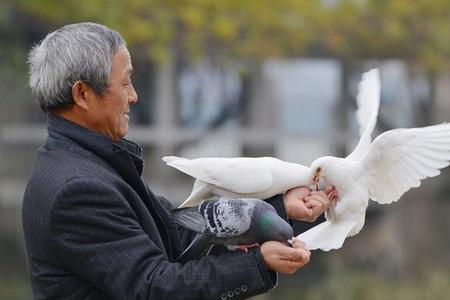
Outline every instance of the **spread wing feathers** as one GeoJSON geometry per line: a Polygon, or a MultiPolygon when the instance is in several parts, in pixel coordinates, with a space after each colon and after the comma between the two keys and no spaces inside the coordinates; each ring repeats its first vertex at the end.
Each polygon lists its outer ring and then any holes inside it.
{"type": "Polygon", "coordinates": [[[370,198],[380,203],[387,204],[397,200],[407,191],[412,187],[418,187],[422,179],[439,175],[441,169],[449,165],[450,155],[450,123],[443,124],[419,128],[403,129],[397,129],[386,132],[376,138],[365,156],[361,161],[361,174],[368,187],[370,198]]]}
{"type": "Polygon", "coordinates": [[[337,249],[341,248],[351,229],[355,226],[356,222],[346,221],[336,222],[326,221],[317,225],[303,233],[298,236],[305,244],[308,249],[311,250],[321,249],[325,251],[328,251],[332,249],[337,249]]]}
{"type": "Polygon", "coordinates": [[[376,124],[380,100],[380,81],[378,69],[373,69],[363,74],[362,79],[359,85],[359,89],[357,97],[357,104],[358,108],[356,112],[356,117],[358,122],[360,139],[355,149],[348,157],[349,159],[356,160],[360,159],[365,153],[369,147],[371,142],[371,136],[376,124]]]}
{"type": "Polygon", "coordinates": [[[224,158],[205,158],[189,159],[172,156],[167,156],[162,158],[167,164],[199,180],[236,193],[246,194],[260,192],[267,190],[272,185],[273,179],[269,168],[260,163],[256,164],[250,163],[252,158],[234,158],[230,159],[224,158]]]}

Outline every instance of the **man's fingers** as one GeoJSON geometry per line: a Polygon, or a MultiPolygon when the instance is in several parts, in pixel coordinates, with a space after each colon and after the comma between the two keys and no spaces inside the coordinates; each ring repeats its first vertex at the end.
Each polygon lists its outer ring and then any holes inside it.
{"type": "Polygon", "coordinates": [[[286,274],[290,274],[295,273],[298,269],[302,267],[308,263],[310,259],[310,255],[307,251],[299,249],[298,250],[295,254],[292,254],[291,259],[281,259],[280,263],[281,263],[283,269],[286,274]]]}
{"type": "Polygon", "coordinates": [[[308,202],[309,203],[305,203],[305,205],[308,209],[313,210],[317,209],[317,208],[321,209],[327,205],[326,203],[325,203],[321,200],[311,198],[308,202]]]}
{"type": "Polygon", "coordinates": [[[327,193],[323,191],[313,191],[311,194],[311,196],[318,195],[323,198],[327,198],[328,197],[328,193],[327,193]]]}
{"type": "Polygon", "coordinates": [[[262,256],[269,270],[271,270],[287,274],[291,274],[295,272],[300,268],[307,264],[310,259],[310,254],[309,250],[305,249],[303,242],[297,238],[293,238],[293,247],[289,247],[279,242],[273,241],[268,241],[264,243],[260,246],[262,256]]]}
{"type": "Polygon", "coordinates": [[[316,202],[318,201],[311,199],[313,198],[309,198],[307,202],[305,203],[305,207],[309,209],[312,209],[316,207],[322,203],[320,202],[316,202]]]}
{"type": "Polygon", "coordinates": [[[302,261],[289,261],[287,260],[283,261],[284,266],[286,269],[286,273],[293,273],[303,266],[310,261],[306,259],[302,261]]]}
{"type": "Polygon", "coordinates": [[[300,246],[298,243],[293,245],[297,246],[296,247],[286,249],[286,252],[282,253],[280,253],[280,258],[283,260],[293,261],[302,262],[308,261],[310,256],[311,252],[303,247],[305,246],[300,246]]]}
{"type": "Polygon", "coordinates": [[[304,212],[305,216],[303,217],[309,218],[313,216],[313,212],[312,207],[306,207],[309,209],[305,210],[305,214],[304,212]]]}
{"type": "Polygon", "coordinates": [[[294,237],[292,240],[293,242],[293,246],[294,248],[299,247],[305,247],[305,243],[299,238],[298,237],[294,237]]]}
{"type": "Polygon", "coordinates": [[[328,206],[330,203],[330,201],[327,196],[322,195],[318,194],[311,194],[313,195],[309,196],[309,200],[314,200],[324,205],[324,206],[328,206]]]}

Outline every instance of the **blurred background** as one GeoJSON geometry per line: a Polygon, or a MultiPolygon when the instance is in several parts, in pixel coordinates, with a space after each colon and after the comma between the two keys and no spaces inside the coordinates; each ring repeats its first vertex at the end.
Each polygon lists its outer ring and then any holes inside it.
{"type": "MultiPolygon", "coordinates": [[[[450,0],[393,0],[389,1],[351,0],[262,0],[258,1],[224,0],[177,1],[173,0],[92,0],[86,1],[2,0],[0,7],[0,299],[31,299],[21,223],[21,205],[24,188],[32,167],[36,150],[45,140],[45,115],[30,96],[26,63],[28,50],[48,33],[67,23],[86,21],[100,22],[120,32],[128,43],[135,70],[133,81],[141,101],[132,109],[132,125],[127,137],[143,145],[146,164],[145,175],[153,190],[177,204],[188,196],[193,182],[190,178],[162,164],[162,155],[203,156],[274,156],[284,160],[309,165],[315,157],[326,155],[344,156],[352,150],[358,138],[354,113],[357,85],[363,72],[373,67],[380,68],[382,84],[381,103],[376,135],[391,128],[423,126],[450,120],[450,0]]],[[[447,167],[439,177],[423,181],[422,186],[406,193],[401,200],[388,206],[370,204],[366,224],[360,234],[347,240],[342,249],[329,252],[314,252],[310,264],[292,276],[281,276],[277,289],[254,299],[302,299],[311,300],[334,299],[450,299],[450,171],[447,167]]],[[[296,231],[302,231],[312,224],[296,223],[296,231]]]]}

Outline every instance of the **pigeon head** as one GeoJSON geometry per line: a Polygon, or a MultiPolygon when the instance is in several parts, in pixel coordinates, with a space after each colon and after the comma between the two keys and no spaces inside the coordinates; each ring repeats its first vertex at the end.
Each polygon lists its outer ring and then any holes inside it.
{"type": "Polygon", "coordinates": [[[317,159],[311,164],[311,168],[312,176],[311,181],[316,191],[318,188],[318,186],[321,180],[323,180],[326,186],[332,185],[337,186],[339,185],[339,179],[345,176],[346,172],[344,171],[347,166],[344,159],[335,157],[328,156],[324,156],[317,159]]]}
{"type": "Polygon", "coordinates": [[[264,241],[273,240],[282,242],[286,242],[293,238],[293,230],[291,226],[282,218],[278,215],[271,205],[265,203],[268,207],[264,209],[259,211],[259,216],[255,220],[255,228],[258,234],[261,238],[258,240],[264,241]]]}

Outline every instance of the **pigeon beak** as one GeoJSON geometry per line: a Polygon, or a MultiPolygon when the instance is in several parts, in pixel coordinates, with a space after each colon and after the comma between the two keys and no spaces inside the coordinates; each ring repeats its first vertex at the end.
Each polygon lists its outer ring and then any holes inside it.
{"type": "Polygon", "coordinates": [[[312,180],[313,187],[313,191],[318,191],[319,189],[319,183],[321,178],[320,175],[321,169],[320,167],[316,169],[312,180]]]}
{"type": "Polygon", "coordinates": [[[316,174],[318,173],[316,173],[313,178],[312,181],[313,187],[313,191],[318,191],[319,187],[318,188],[319,180],[319,176],[316,174]]]}

